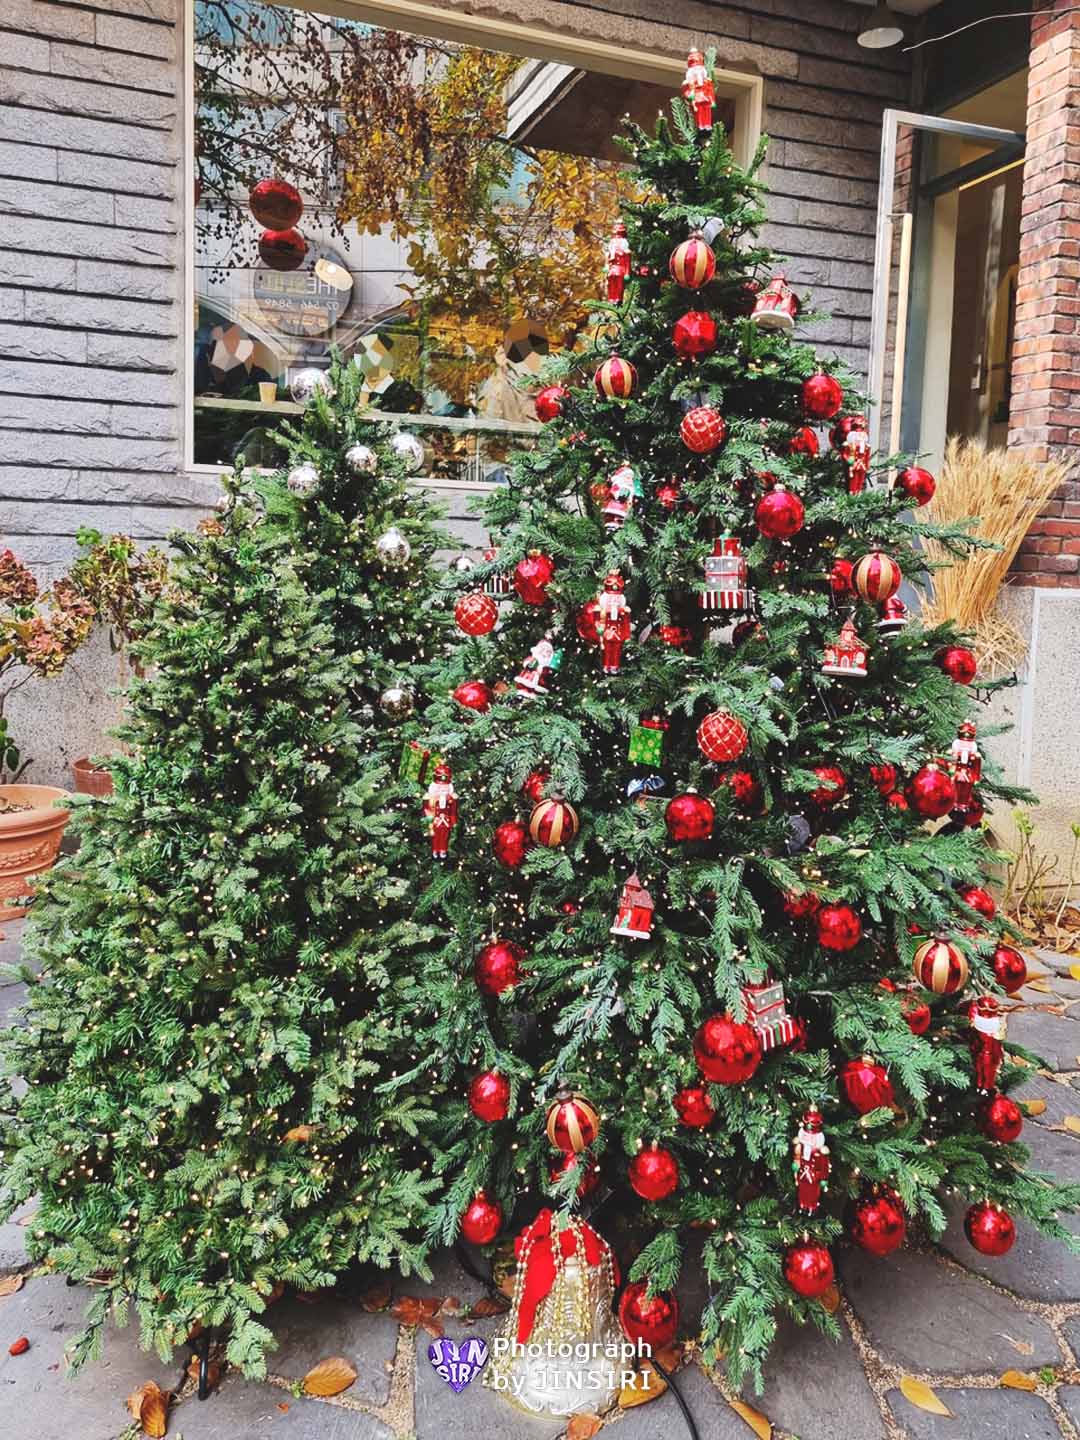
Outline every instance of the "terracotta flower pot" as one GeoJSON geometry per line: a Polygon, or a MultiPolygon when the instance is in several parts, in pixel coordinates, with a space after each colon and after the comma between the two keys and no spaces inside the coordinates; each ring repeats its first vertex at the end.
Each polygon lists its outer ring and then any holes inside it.
{"type": "Polygon", "coordinates": [[[83,757],[74,761],[72,766],[76,793],[102,798],[112,795],[114,787],[112,775],[109,769],[95,765],[89,757],[83,757]]]}
{"type": "Polygon", "coordinates": [[[67,798],[68,792],[57,787],[25,784],[0,785],[0,798],[16,803],[31,805],[30,809],[0,814],[0,927],[4,920],[18,918],[26,914],[26,907],[7,906],[6,902],[12,898],[25,895],[33,889],[31,878],[51,868],[59,849],[63,833],[71,815],[71,810],[54,808],[54,802],[67,798]]]}

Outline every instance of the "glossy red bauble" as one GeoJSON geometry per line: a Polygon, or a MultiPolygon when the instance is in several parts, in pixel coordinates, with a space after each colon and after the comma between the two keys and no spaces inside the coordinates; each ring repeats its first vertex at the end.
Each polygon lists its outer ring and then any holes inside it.
{"type": "Polygon", "coordinates": [[[932,474],[923,468],[916,466],[903,468],[898,474],[896,480],[896,489],[903,493],[916,506],[925,505],[932,499],[936,488],[936,483],[932,474]]]}
{"type": "Polygon", "coordinates": [[[851,1209],[848,1229],[852,1240],[863,1249],[880,1258],[888,1255],[900,1247],[906,1238],[906,1219],[902,1206],[894,1196],[883,1193],[865,1197],[855,1202],[851,1209]]]}
{"type": "Polygon", "coordinates": [[[477,986],[483,993],[495,996],[515,986],[521,979],[521,965],[527,954],[522,946],[513,941],[495,940],[484,946],[478,953],[474,962],[474,976],[477,986]]]}
{"type": "Polygon", "coordinates": [[[909,994],[903,997],[901,1004],[903,1016],[912,1034],[920,1036],[926,1033],[930,1026],[932,1019],[932,1013],[928,1003],[918,1000],[915,995],[909,994]]]}
{"type": "Polygon", "coordinates": [[[475,1245],[483,1245],[491,1243],[497,1236],[503,1224],[503,1211],[498,1203],[489,1199],[483,1191],[479,1190],[462,1215],[461,1230],[463,1238],[468,1242],[475,1245]]]}
{"type": "Polygon", "coordinates": [[[854,567],[852,562],[838,557],[834,562],[828,578],[831,592],[838,599],[845,598],[853,594],[852,576],[854,567]]]}
{"type": "Polygon", "coordinates": [[[578,611],[575,622],[577,631],[580,637],[588,643],[600,645],[601,637],[597,627],[600,616],[599,600],[594,599],[589,601],[578,611]]]}
{"type": "Polygon", "coordinates": [[[707,798],[692,791],[672,799],[666,807],[665,822],[671,839],[677,842],[691,842],[704,840],[712,833],[715,817],[715,808],[707,798]]]}
{"type": "Polygon", "coordinates": [[[820,1298],[834,1282],[834,1268],[830,1253],[825,1246],[807,1241],[790,1247],[785,1254],[783,1265],[784,1277],[791,1289],[802,1298],[809,1300],[820,1298]]]}
{"type": "Polygon", "coordinates": [[[726,423],[720,413],[711,406],[704,405],[693,408],[685,414],[680,425],[680,437],[684,445],[695,453],[702,454],[712,452],[724,441],[726,434],[726,423]]]}
{"type": "Polygon", "coordinates": [[[546,788],[550,780],[550,774],[548,770],[539,768],[529,773],[521,787],[521,792],[534,805],[538,804],[545,798],[546,788]]]}
{"type": "Polygon", "coordinates": [[[843,403],[844,393],[841,385],[835,378],[820,370],[804,382],[802,388],[802,402],[804,413],[817,420],[828,420],[837,415],[843,403]]]}
{"type": "Polygon", "coordinates": [[[647,1281],[639,1281],[628,1284],[619,1301],[618,1314],[620,1324],[627,1339],[634,1343],[641,1342],[654,1354],[670,1344],[676,1337],[679,1321],[679,1307],[674,1292],[659,1292],[649,1297],[647,1281]]]}
{"type": "Polygon", "coordinates": [[[905,811],[909,809],[907,798],[902,792],[898,791],[890,792],[886,797],[886,802],[890,807],[901,811],[905,811]]]}
{"type": "Polygon", "coordinates": [[[711,315],[702,311],[689,311],[679,318],[673,327],[672,338],[674,349],[679,356],[686,358],[695,358],[711,354],[716,347],[717,339],[717,325],[711,315]]]}
{"type": "Polygon", "coordinates": [[[515,590],[521,599],[527,604],[537,606],[545,604],[548,598],[546,591],[555,571],[555,566],[551,558],[539,551],[532,551],[518,562],[514,570],[512,579],[515,590]]]}
{"type": "Polygon", "coordinates": [[[973,796],[969,801],[965,809],[953,811],[951,818],[958,821],[968,828],[976,828],[982,823],[985,813],[985,807],[977,797],[973,796]]]}
{"type": "Polygon", "coordinates": [[[693,1047],[694,1057],[700,1071],[707,1080],[726,1085],[743,1083],[754,1074],[762,1057],[761,1039],[756,1030],[749,1024],[737,1021],[729,1014],[713,1015],[701,1025],[694,1038],[693,1047]]]}
{"type": "Polygon", "coordinates": [[[485,681],[473,680],[460,683],[453,692],[453,699],[463,707],[481,713],[486,712],[490,707],[494,698],[494,693],[491,687],[485,681]]]}
{"type": "Polygon", "coordinates": [[[597,392],[602,398],[615,399],[626,399],[632,394],[637,382],[637,372],[632,364],[621,357],[613,356],[603,362],[597,369],[594,376],[594,382],[597,392]]]}
{"type": "Polygon", "coordinates": [[[786,892],[783,898],[783,907],[785,914],[794,919],[806,919],[816,915],[821,905],[820,899],[812,890],[803,892],[786,892]]]}
{"type": "Polygon", "coordinates": [[[1022,954],[1011,946],[1001,942],[995,949],[992,962],[995,979],[1008,994],[1014,994],[1023,987],[1027,978],[1027,964],[1022,954]]]}
{"type": "Polygon", "coordinates": [[[912,969],[915,980],[934,994],[941,995],[955,994],[966,984],[969,972],[967,959],[958,946],[951,941],[940,938],[933,938],[925,941],[916,948],[913,958],[912,969]]]}
{"type": "Polygon", "coordinates": [[[561,1091],[555,1100],[550,1104],[546,1113],[546,1133],[551,1145],[565,1153],[580,1154],[597,1138],[600,1128],[600,1116],[594,1106],[582,1095],[561,1091]]]}
{"type": "Polygon", "coordinates": [[[765,800],[763,786],[749,770],[737,769],[726,772],[720,776],[719,783],[730,790],[738,810],[744,813],[759,813],[765,800]]]}
{"type": "Polygon", "coordinates": [[[584,1199],[595,1191],[599,1185],[601,1177],[600,1166],[586,1155],[577,1156],[570,1152],[564,1152],[549,1167],[549,1177],[554,1183],[569,1171],[579,1173],[581,1177],[576,1192],[579,1199],[584,1199]]]}
{"type": "Polygon", "coordinates": [[[902,583],[902,573],[899,566],[890,556],[879,550],[874,550],[861,558],[855,566],[852,577],[853,587],[860,597],[869,603],[880,604],[894,595],[902,583]]]}
{"type": "Polygon", "coordinates": [[[469,1086],[467,1098],[470,1110],[480,1119],[489,1123],[505,1120],[509,1112],[510,1086],[506,1077],[493,1070],[483,1072],[474,1077],[469,1086]]]}
{"type": "Polygon", "coordinates": [[[873,784],[882,795],[887,795],[895,790],[899,773],[895,765],[886,762],[871,765],[869,773],[873,784]]]}
{"type": "Polygon", "coordinates": [[[936,664],[957,684],[968,685],[975,679],[977,672],[977,661],[973,652],[965,647],[951,646],[940,651],[935,657],[936,664]]]}
{"type": "Polygon", "coordinates": [[[978,1117],[980,1127],[985,1135],[992,1140],[1002,1143],[1011,1143],[1019,1137],[1023,1127],[1023,1113],[1019,1105],[1009,1097],[993,1091],[980,1108],[978,1117]]]}
{"type": "Polygon", "coordinates": [[[810,800],[819,808],[828,809],[842,802],[847,796],[847,780],[842,770],[832,765],[819,765],[813,767],[813,772],[821,782],[820,786],[809,793],[810,800]]]}
{"type": "Polygon", "coordinates": [[[710,713],[704,717],[697,730],[697,745],[706,758],[718,763],[725,763],[738,759],[746,750],[748,743],[748,735],[742,723],[727,711],[719,710],[710,713]]]}
{"type": "Polygon", "coordinates": [[[835,952],[845,952],[854,948],[862,938],[862,926],[859,917],[851,906],[841,903],[833,903],[820,907],[815,917],[818,942],[822,947],[835,952]]]}
{"type": "Polygon", "coordinates": [[[858,1114],[863,1115],[880,1108],[891,1108],[895,1101],[893,1088],[884,1066],[864,1056],[848,1061],[842,1068],[839,1079],[844,1096],[858,1114]]]}
{"type": "Polygon", "coordinates": [[[499,863],[511,869],[519,867],[523,862],[527,850],[528,834],[525,826],[519,821],[511,820],[500,823],[493,833],[492,846],[495,856],[499,863]]]}
{"type": "Polygon", "coordinates": [[[755,510],[755,521],[762,534],[769,539],[784,540],[792,537],[802,528],[805,520],[805,510],[802,501],[796,494],[777,485],[760,499],[755,510]]]}
{"type": "Polygon", "coordinates": [[[662,624],[656,627],[655,634],[660,641],[671,648],[684,651],[688,650],[693,642],[693,634],[687,627],[670,624],[662,624]]]}
{"type": "Polygon", "coordinates": [[[304,207],[300,193],[294,185],[279,178],[265,178],[257,183],[249,193],[249,208],[258,224],[268,231],[286,231],[296,226],[302,215],[304,207]]]}
{"type": "Polygon", "coordinates": [[[812,458],[818,456],[820,448],[818,438],[814,430],[807,426],[798,428],[792,435],[788,443],[788,450],[790,455],[805,455],[812,458]]]}
{"type": "Polygon", "coordinates": [[[670,1150],[655,1144],[638,1152],[630,1164],[628,1174],[631,1187],[642,1199],[655,1202],[663,1199],[674,1192],[679,1182],[679,1169],[675,1157],[670,1150]]]}
{"type": "Polygon", "coordinates": [[[956,789],[953,779],[945,770],[934,764],[928,764],[916,771],[905,788],[905,794],[911,808],[924,818],[939,818],[949,813],[956,803],[956,789]]]}
{"type": "Polygon", "coordinates": [[[830,430],[830,444],[834,450],[841,450],[856,420],[862,421],[866,417],[849,415],[836,418],[834,425],[830,430]]]}
{"type": "Polygon", "coordinates": [[[969,1243],[981,1254],[996,1258],[1003,1256],[1012,1248],[1016,1238],[1016,1229],[1013,1219],[1007,1211],[984,1200],[971,1206],[965,1215],[964,1228],[969,1243]]]}
{"type": "Polygon", "coordinates": [[[258,250],[260,258],[267,267],[282,272],[289,272],[298,269],[305,259],[308,247],[307,242],[301,233],[293,227],[283,230],[267,230],[259,237],[258,250]]]}
{"type": "Polygon", "coordinates": [[[458,599],[454,609],[455,620],[459,629],[469,636],[476,637],[488,634],[493,630],[498,620],[498,605],[492,597],[480,591],[464,595],[458,599]]]}
{"type": "Polygon", "coordinates": [[[704,1128],[711,1124],[717,1113],[705,1086],[690,1086],[682,1089],[675,1094],[672,1103],[681,1124],[689,1128],[704,1128]]]}
{"type": "Polygon", "coordinates": [[[567,388],[559,384],[555,384],[542,388],[534,398],[534,408],[537,418],[543,422],[550,422],[562,414],[564,402],[569,398],[569,392],[567,388]]]}
{"type": "Polygon", "coordinates": [[[997,911],[996,903],[989,891],[982,887],[975,885],[963,887],[959,891],[959,898],[968,906],[987,919],[993,919],[997,911]]]}

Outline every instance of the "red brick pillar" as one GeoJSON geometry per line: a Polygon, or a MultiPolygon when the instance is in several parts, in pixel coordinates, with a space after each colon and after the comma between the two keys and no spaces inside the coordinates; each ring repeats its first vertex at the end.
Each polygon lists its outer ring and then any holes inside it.
{"type": "MultiPolygon", "coordinates": [[[[1031,449],[1042,456],[1072,452],[1080,465],[1080,13],[1068,13],[1068,0],[1050,0],[1032,24],[1015,337],[1013,355],[1009,445],[1031,449]]],[[[1014,568],[1013,584],[1080,587],[1080,479],[1069,481],[1029,533],[1014,568]]]]}

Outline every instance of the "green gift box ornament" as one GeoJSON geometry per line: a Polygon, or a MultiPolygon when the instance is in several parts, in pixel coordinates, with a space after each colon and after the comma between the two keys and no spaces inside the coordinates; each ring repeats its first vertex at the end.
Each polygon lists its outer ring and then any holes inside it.
{"type": "Polygon", "coordinates": [[[646,714],[631,729],[629,742],[628,757],[631,762],[644,765],[657,766],[662,764],[664,734],[669,727],[669,722],[658,714],[646,714]]]}
{"type": "Polygon", "coordinates": [[[443,758],[435,754],[420,742],[412,740],[404,743],[399,770],[399,779],[405,782],[410,781],[419,786],[424,786],[430,782],[435,767],[443,758]]]}

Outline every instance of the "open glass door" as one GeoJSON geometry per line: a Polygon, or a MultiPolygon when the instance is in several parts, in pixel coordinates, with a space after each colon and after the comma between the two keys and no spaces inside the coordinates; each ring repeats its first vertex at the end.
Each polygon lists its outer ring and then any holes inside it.
{"type": "Polygon", "coordinates": [[[971,436],[991,444],[1004,443],[1008,420],[1009,374],[1019,244],[1024,134],[957,119],[888,110],[884,113],[870,354],[871,433],[876,449],[924,453],[939,465],[947,434],[971,436]]]}

